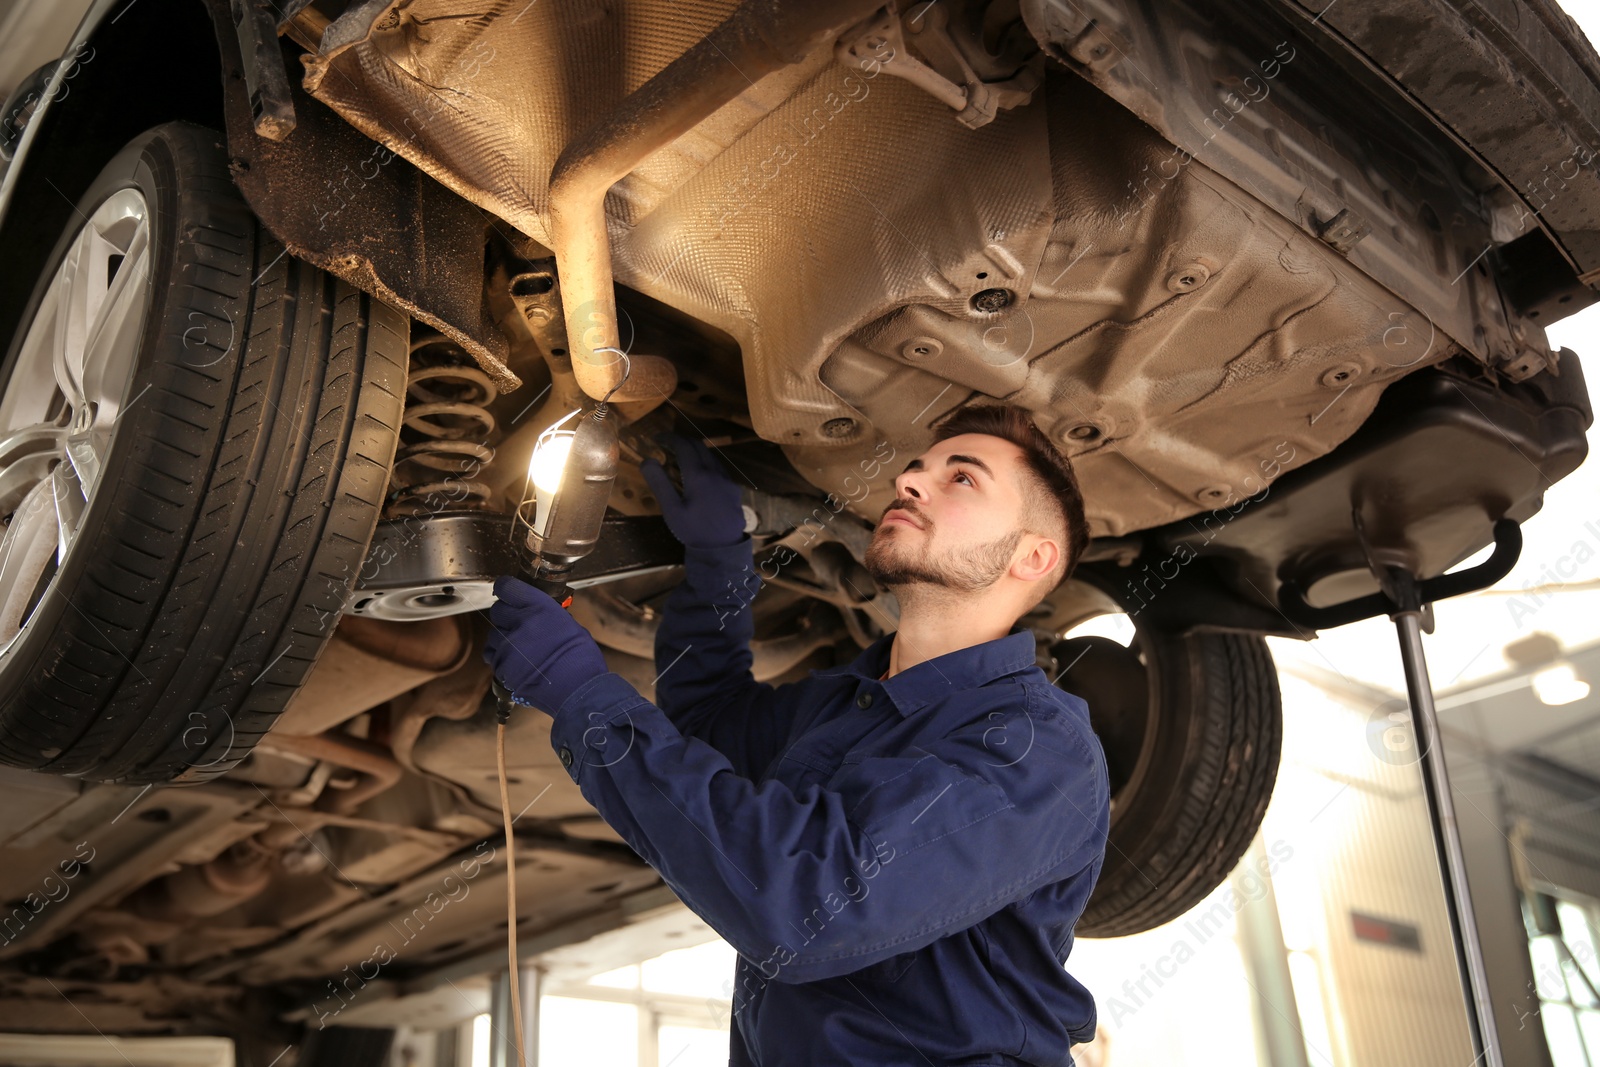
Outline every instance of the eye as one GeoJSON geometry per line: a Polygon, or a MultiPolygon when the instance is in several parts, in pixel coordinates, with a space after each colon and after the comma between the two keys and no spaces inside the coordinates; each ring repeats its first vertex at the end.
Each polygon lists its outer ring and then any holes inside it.
{"type": "Polygon", "coordinates": [[[958,478],[965,478],[968,484],[975,486],[976,484],[971,475],[964,471],[958,471],[955,477],[958,478]]]}

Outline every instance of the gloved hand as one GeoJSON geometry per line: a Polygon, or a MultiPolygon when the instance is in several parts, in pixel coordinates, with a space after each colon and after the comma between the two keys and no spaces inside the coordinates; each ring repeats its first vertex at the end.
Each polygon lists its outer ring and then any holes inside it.
{"type": "Polygon", "coordinates": [[[725,472],[720,461],[705,443],[668,432],[656,437],[674,451],[682,474],[683,492],[680,496],[662,465],[651,457],[641,462],[641,472],[660,505],[664,519],[673,535],[687,547],[725,547],[734,545],[746,537],[741,489],[725,472]]]}
{"type": "Polygon", "coordinates": [[[518,703],[533,706],[552,714],[586,681],[609,670],[597,642],[550,595],[513,576],[499,576],[493,587],[498,601],[490,607],[491,632],[485,644],[484,657],[518,703]]]}

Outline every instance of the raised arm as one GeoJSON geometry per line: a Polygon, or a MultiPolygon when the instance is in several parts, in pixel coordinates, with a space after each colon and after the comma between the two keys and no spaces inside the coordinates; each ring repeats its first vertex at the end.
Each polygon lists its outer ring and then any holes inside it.
{"type": "Polygon", "coordinates": [[[664,714],[616,674],[605,674],[575,690],[556,712],[550,741],[587,800],[702,918],[768,977],[784,982],[805,982],[852,972],[965,928],[1042,886],[1099,863],[1106,843],[1109,783],[1097,740],[1059,708],[1019,686],[991,695],[995,709],[949,737],[903,755],[869,758],[847,767],[825,788],[814,784],[796,792],[775,779],[758,784],[738,774],[712,746],[681,736],[664,714]],[[1031,740],[1022,759],[989,744],[998,728],[1031,740]]]}
{"type": "Polygon", "coordinates": [[[685,579],[669,594],[655,640],[655,702],[683,735],[702,739],[724,754],[737,774],[752,778],[762,772],[788,736],[794,717],[792,686],[777,687],[754,680],[749,645],[754,633],[753,600],[762,582],[753,564],[751,539],[745,532],[740,487],[722,472],[720,462],[703,443],[665,434],[677,457],[685,486],[681,496],[659,463],[647,459],[640,469],[660,504],[670,530],[685,546],[685,579]]]}
{"type": "MultiPolygon", "coordinates": [[[[917,749],[846,763],[830,780],[794,789],[777,779],[755,782],[712,742],[682,733],[670,717],[605,665],[594,639],[549,596],[511,577],[500,578],[485,654],[511,691],[552,713],[551,746],[587,800],[696,912],[767,976],[797,983],[849,973],[971,925],[1039,888],[1080,871],[1093,879],[1105,847],[1109,791],[1105,762],[1083,706],[1064,707],[1054,687],[1003,683],[973,689],[964,726],[917,749]],[[1024,753],[1015,755],[1009,738],[1028,739],[1024,753]]],[[[743,754],[752,735],[717,709],[695,728],[743,754]]],[[[802,695],[811,687],[802,684],[784,688],[802,695]]]]}

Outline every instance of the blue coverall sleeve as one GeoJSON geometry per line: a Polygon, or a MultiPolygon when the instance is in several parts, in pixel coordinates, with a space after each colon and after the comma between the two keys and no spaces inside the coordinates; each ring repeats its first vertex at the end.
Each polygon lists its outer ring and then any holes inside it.
{"type": "Polygon", "coordinates": [[[852,972],[972,925],[1033,891],[1087,866],[1104,852],[1109,784],[1098,744],[1060,710],[1019,685],[1005,707],[923,749],[847,763],[829,785],[811,784],[796,792],[778,780],[753,783],[712,746],[680,734],[666,716],[617,674],[590,679],[556,711],[551,740],[586,799],[701,917],[770,979],[801,983],[852,972]]]}
{"type": "Polygon", "coordinates": [[[750,644],[754,634],[753,600],[762,583],[753,563],[750,538],[731,546],[715,548],[685,547],[685,579],[669,594],[655,638],[655,661],[659,674],[655,684],[655,702],[684,736],[702,739],[724,755],[738,774],[755,778],[766,768],[789,736],[794,721],[793,686],[776,686],[754,680],[750,644]]]}

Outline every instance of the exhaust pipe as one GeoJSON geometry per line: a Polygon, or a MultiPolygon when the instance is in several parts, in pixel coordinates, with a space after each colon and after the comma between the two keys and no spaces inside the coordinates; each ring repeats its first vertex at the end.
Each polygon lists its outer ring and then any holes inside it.
{"type": "MultiPolygon", "coordinates": [[[[610,247],[604,208],[605,193],[652,152],[678,138],[762,77],[797,62],[883,6],[881,0],[750,0],[708,35],[627,97],[614,113],[569,144],[555,163],[549,185],[550,233],[564,299],[568,343],[575,377],[586,395],[599,400],[621,382],[625,365],[612,349],[620,348],[610,247]]],[[[661,356],[630,356],[633,365],[627,381],[611,398],[617,402],[659,397],[666,373],[654,363],[673,365],[661,356]]]]}

